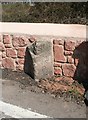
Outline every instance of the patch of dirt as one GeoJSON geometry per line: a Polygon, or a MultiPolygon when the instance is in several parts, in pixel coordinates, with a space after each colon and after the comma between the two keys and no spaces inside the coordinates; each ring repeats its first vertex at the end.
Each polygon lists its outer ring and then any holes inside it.
{"type": "Polygon", "coordinates": [[[27,88],[28,89],[32,92],[38,92],[36,93],[42,92],[43,94],[48,93],[49,93],[53,96],[52,97],[56,98],[57,97],[64,97],[64,98],[66,101],[73,100],[73,101],[79,103],[77,104],[81,104],[85,103],[82,101],[84,101],[84,97],[83,97],[85,89],[84,89],[82,85],[81,85],[75,81],[68,80],[70,79],[68,78],[59,78],[59,80],[58,82],[56,77],[53,77],[49,79],[42,79],[38,81],[40,82],[36,82],[28,75],[22,71],[14,71],[7,69],[3,69],[2,72],[2,79],[9,80],[13,80],[17,81],[21,83],[20,86],[23,89],[27,88]]]}
{"type": "Polygon", "coordinates": [[[40,80],[40,83],[39,81],[38,86],[44,90],[44,92],[49,92],[55,96],[53,97],[57,97],[59,95],[61,97],[65,97],[63,98],[67,101],[71,100],[75,101],[79,104],[83,103],[84,99],[84,96],[83,98],[85,90],[83,87],[83,86],[76,82],[75,81],[71,84],[68,84],[70,83],[66,80],[63,80],[63,78],[60,82],[59,80],[58,82],[53,80],[53,82],[51,78],[51,80],[46,79],[44,80],[40,80]]]}

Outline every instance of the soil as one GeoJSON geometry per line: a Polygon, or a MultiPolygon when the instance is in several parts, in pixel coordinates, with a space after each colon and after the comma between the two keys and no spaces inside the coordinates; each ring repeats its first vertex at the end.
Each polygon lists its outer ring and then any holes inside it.
{"type": "Polygon", "coordinates": [[[81,105],[84,104],[84,97],[83,95],[85,90],[84,90],[83,86],[74,81],[75,82],[70,83],[64,80],[64,79],[60,81],[55,81],[55,77],[44,79],[39,80],[39,82],[34,81],[31,77],[30,79],[30,76],[25,73],[23,72],[25,71],[15,71],[7,69],[2,69],[2,76],[0,76],[1,77],[3,78],[1,79],[10,80],[17,81],[21,83],[20,86],[21,89],[25,89],[26,86],[26,88],[28,87],[28,88],[31,92],[39,92],[37,93],[42,92],[44,94],[49,94],[47,93],[51,94],[52,97],[56,98],[57,96],[60,97],[65,97],[63,98],[67,101],[72,101],[76,102],[76,103],[81,105]],[[29,87],[28,86],[31,86],[29,87]]]}

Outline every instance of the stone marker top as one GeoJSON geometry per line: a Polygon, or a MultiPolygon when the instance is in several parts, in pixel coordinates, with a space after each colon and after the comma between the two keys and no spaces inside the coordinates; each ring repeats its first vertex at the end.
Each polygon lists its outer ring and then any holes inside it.
{"type": "Polygon", "coordinates": [[[43,54],[48,54],[46,53],[50,50],[51,46],[50,41],[42,41],[44,40],[41,41],[37,40],[39,41],[35,41],[32,45],[28,47],[30,51],[36,55],[39,55],[45,53],[43,54]]]}

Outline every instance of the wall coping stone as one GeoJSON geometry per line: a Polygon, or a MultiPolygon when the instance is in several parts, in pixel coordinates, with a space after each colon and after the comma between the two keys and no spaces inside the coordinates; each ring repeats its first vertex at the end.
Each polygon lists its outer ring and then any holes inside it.
{"type": "Polygon", "coordinates": [[[86,33],[88,26],[84,25],[74,24],[60,24],[44,23],[20,23],[4,22],[0,22],[0,33],[11,33],[24,34],[35,35],[39,35],[52,36],[50,35],[55,36],[67,37],[80,38],[88,38],[87,34],[86,33]]]}

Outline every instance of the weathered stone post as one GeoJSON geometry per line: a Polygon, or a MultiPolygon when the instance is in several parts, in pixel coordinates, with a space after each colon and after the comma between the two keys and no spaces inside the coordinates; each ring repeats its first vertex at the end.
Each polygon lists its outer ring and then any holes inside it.
{"type": "Polygon", "coordinates": [[[46,41],[42,40],[38,40],[40,41],[36,41],[30,46],[28,46],[28,50],[30,55],[31,61],[29,59],[29,62],[31,62],[31,67],[29,66],[30,69],[29,70],[28,72],[31,77],[37,81],[40,79],[45,78],[46,78],[50,77],[54,75],[53,60],[53,45],[52,41],[48,41],[44,40],[46,41]],[[32,70],[31,68],[32,67],[32,70]]]}

